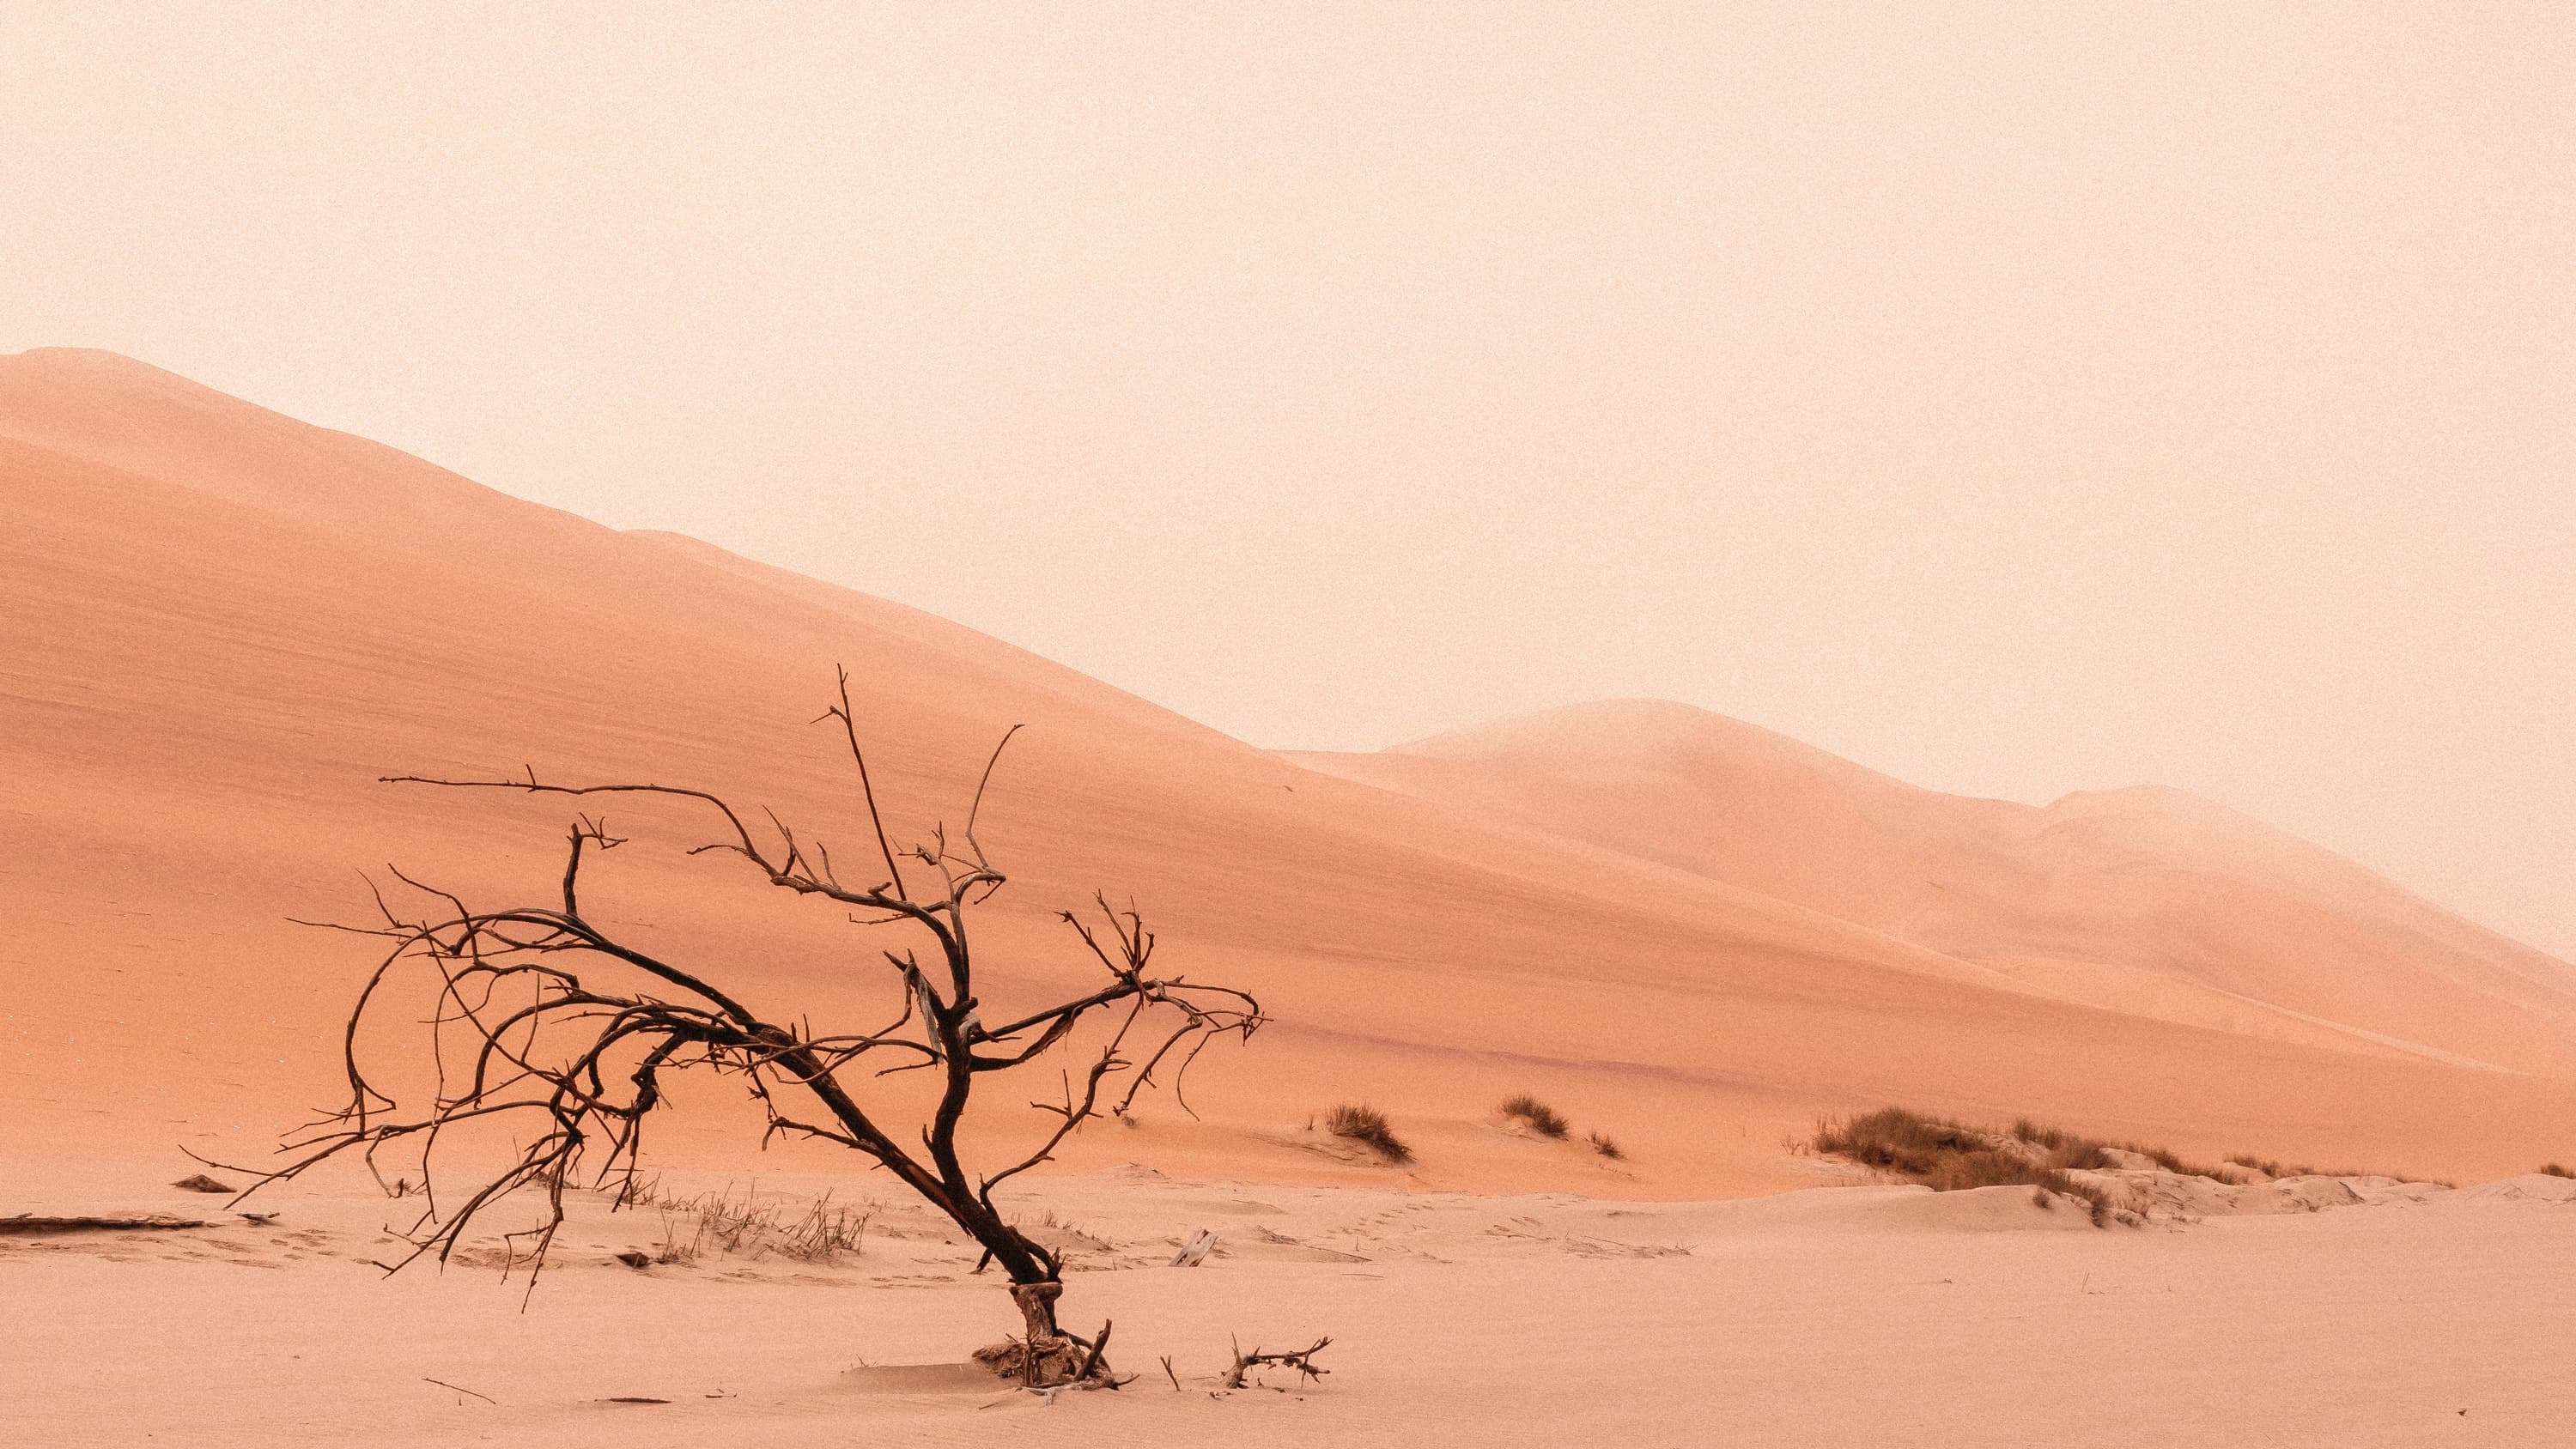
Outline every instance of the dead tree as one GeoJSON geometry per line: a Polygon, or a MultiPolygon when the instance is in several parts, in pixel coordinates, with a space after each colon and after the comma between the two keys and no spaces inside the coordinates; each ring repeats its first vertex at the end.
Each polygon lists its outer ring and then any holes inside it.
{"type": "Polygon", "coordinates": [[[843,670],[838,703],[815,721],[838,721],[873,835],[867,885],[844,885],[828,850],[764,811],[768,832],[754,832],[742,811],[711,792],[654,784],[555,785],[536,778],[451,780],[391,775],[386,782],[577,797],[662,796],[705,812],[716,833],[687,852],[740,858],[784,891],[837,903],[856,927],[900,933],[901,945],[881,951],[894,1017],[874,1030],[813,1031],[802,1018],[765,1016],[703,974],[631,946],[582,909],[583,868],[593,855],[626,844],[597,817],[577,813],[568,830],[559,903],[484,910],[394,871],[433,906],[409,918],[377,896],[384,924],[356,928],[395,942],[361,988],[344,1030],[348,1101],[286,1144],[287,1166],[262,1174],[262,1186],[354,1153],[375,1169],[389,1148],[431,1176],[425,1207],[398,1268],[428,1253],[445,1262],[476,1218],[524,1188],[542,1195],[542,1222],[504,1237],[533,1280],[563,1220],[567,1188],[633,1181],[646,1126],[670,1074],[697,1068],[738,1079],[767,1115],[763,1143],[781,1134],[832,1142],[868,1157],[969,1234],[1005,1272],[1026,1333],[1015,1359],[1030,1384],[1111,1381],[1100,1341],[1063,1331],[1057,1318],[1062,1262],[1006,1218],[994,1190],[1042,1163],[1086,1120],[1126,1111],[1166,1071],[1175,1093],[1196,1054],[1219,1035],[1249,1037],[1265,1018],[1249,993],[1153,973],[1154,933],[1096,894],[1097,919],[1058,912],[1108,976],[1090,992],[992,1024],[978,989],[968,915],[1006,882],[976,838],[976,819],[1008,732],[980,776],[959,847],[937,828],[928,842],[898,850],[878,809],[843,670]],[[984,1079],[1035,1062],[1096,1016],[1108,1037],[1078,1076],[1062,1073],[1061,1101],[1030,1104],[1053,1119],[1034,1149],[988,1172],[968,1167],[958,1137],[984,1079]],[[393,1066],[370,1041],[396,1012],[390,981],[411,970],[437,995],[426,1054],[436,1086],[408,1105],[375,1085],[393,1066]],[[477,1172],[461,1197],[437,1185],[438,1141],[469,1126],[515,1128],[502,1168],[477,1172]],[[912,1145],[898,1137],[897,1117],[910,1117],[879,1080],[905,1072],[931,1073],[938,1090],[912,1145]]]}

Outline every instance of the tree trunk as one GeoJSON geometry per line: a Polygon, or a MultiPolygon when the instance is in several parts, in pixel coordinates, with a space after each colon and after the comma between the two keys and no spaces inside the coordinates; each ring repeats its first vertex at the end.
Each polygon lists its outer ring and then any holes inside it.
{"type": "Polygon", "coordinates": [[[1064,1287],[1059,1280],[1012,1284],[1011,1292],[1025,1319],[1023,1381],[1036,1387],[1071,1381],[1079,1365],[1077,1346],[1059,1330],[1054,1309],[1064,1287]]]}

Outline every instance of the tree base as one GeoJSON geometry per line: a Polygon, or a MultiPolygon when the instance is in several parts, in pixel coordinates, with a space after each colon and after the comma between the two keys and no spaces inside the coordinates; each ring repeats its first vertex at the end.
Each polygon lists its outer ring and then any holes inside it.
{"type": "Polygon", "coordinates": [[[1064,1288],[1060,1282],[1013,1283],[1010,1290],[1026,1321],[1026,1334],[979,1350],[972,1356],[1000,1376],[1033,1388],[1046,1388],[1114,1381],[1103,1356],[1110,1328],[1105,1322],[1098,1339],[1088,1341],[1063,1332],[1056,1324],[1054,1307],[1064,1288]]]}
{"type": "Polygon", "coordinates": [[[1057,1387],[1071,1382],[1080,1367],[1081,1350],[1068,1339],[1058,1338],[1053,1343],[1041,1345],[1033,1354],[1027,1340],[1015,1337],[976,1350],[971,1357],[1005,1381],[1032,1387],[1057,1387]]]}

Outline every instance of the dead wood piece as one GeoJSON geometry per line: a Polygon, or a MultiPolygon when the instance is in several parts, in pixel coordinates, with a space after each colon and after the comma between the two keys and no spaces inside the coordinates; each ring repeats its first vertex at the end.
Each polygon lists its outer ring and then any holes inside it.
{"type": "Polygon", "coordinates": [[[641,1270],[648,1268],[653,1261],[650,1255],[639,1250],[629,1249],[614,1254],[614,1259],[634,1269],[641,1270]]]}
{"type": "Polygon", "coordinates": [[[1248,1373],[1263,1366],[1276,1366],[1295,1369],[1301,1377],[1301,1382],[1316,1380],[1329,1371],[1313,1363],[1311,1358],[1333,1341],[1327,1335],[1304,1349],[1281,1352],[1263,1352],[1257,1348],[1249,1353],[1242,1352],[1238,1343],[1234,1351],[1234,1363],[1225,1380],[1225,1388],[1236,1389],[1243,1387],[1248,1373]]]}
{"type": "Polygon", "coordinates": [[[979,1348],[971,1353],[970,1358],[992,1370],[999,1379],[1019,1379],[1024,1377],[1024,1364],[1025,1345],[1015,1337],[979,1348]]]}
{"type": "Polygon", "coordinates": [[[169,1214],[140,1213],[135,1214],[61,1215],[21,1214],[0,1218],[0,1235],[35,1236],[97,1231],[163,1230],[195,1229],[215,1226],[209,1220],[185,1218],[169,1214]]]}
{"type": "Polygon", "coordinates": [[[1218,1233],[1203,1228],[1196,1231],[1174,1256],[1170,1265],[1176,1267],[1195,1267],[1200,1265],[1217,1245],[1218,1233]]]}
{"type": "Polygon", "coordinates": [[[1093,1379],[1095,1372],[1101,1365],[1102,1359],[1114,1322],[1110,1320],[1104,1320],[1103,1327],[1089,1346],[1073,1376],[1074,1383],[1084,1383],[1093,1379]]]}
{"type": "Polygon", "coordinates": [[[208,1175],[200,1173],[173,1182],[170,1186],[186,1191],[209,1194],[231,1195],[239,1190],[208,1175]]]}
{"type": "Polygon", "coordinates": [[[1021,1343],[1020,1371],[1024,1386],[1041,1387],[1071,1379],[1073,1341],[1056,1327],[1053,1308],[1063,1291],[1061,1282],[1044,1282],[1013,1282],[1010,1292],[1026,1318],[1026,1334],[1021,1343]]]}
{"type": "Polygon", "coordinates": [[[477,1391],[423,1375],[423,1381],[454,1392],[480,1399],[489,1404],[497,1404],[497,1400],[477,1391]]]}
{"type": "Polygon", "coordinates": [[[1043,1342],[1034,1351],[1026,1339],[1016,1336],[975,1350],[969,1357],[990,1369],[997,1377],[1026,1388],[1041,1389],[1060,1387],[1069,1382],[1076,1362],[1074,1345],[1065,1337],[1043,1342]]]}

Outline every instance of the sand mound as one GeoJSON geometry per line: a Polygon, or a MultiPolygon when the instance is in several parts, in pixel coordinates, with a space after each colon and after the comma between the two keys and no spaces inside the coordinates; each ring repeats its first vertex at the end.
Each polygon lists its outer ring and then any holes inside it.
{"type": "Polygon", "coordinates": [[[2466,1202],[2519,1202],[2576,1203],[2576,1180],[2548,1174],[2531,1173],[2462,1189],[2456,1195],[2456,1200],[2466,1202]]]}
{"type": "Polygon", "coordinates": [[[873,1394],[976,1394],[989,1396],[1007,1385],[992,1366],[979,1362],[868,1366],[855,1367],[842,1375],[843,1384],[854,1391],[873,1394]]]}

